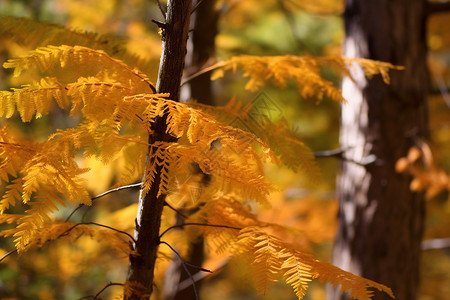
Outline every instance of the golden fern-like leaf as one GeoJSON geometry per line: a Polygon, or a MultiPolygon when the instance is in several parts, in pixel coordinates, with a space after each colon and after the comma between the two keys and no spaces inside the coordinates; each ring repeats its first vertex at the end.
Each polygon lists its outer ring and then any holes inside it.
{"type": "Polygon", "coordinates": [[[157,173],[160,172],[160,180],[158,194],[158,196],[167,193],[169,181],[169,176],[170,166],[176,164],[175,157],[170,149],[172,143],[162,142],[156,142],[150,146],[150,155],[148,159],[146,168],[145,173],[145,177],[143,185],[142,190],[144,194],[148,192],[154,182],[157,173]]]}
{"type": "Polygon", "coordinates": [[[341,94],[340,89],[334,86],[332,82],[325,79],[320,76],[320,67],[333,65],[340,71],[350,76],[349,68],[352,63],[357,63],[361,65],[368,76],[373,76],[380,73],[385,81],[389,82],[389,70],[400,68],[389,63],[360,59],[356,59],[337,57],[316,58],[308,55],[301,57],[289,55],[283,56],[261,57],[244,55],[232,57],[231,59],[218,63],[210,68],[220,70],[211,78],[215,79],[221,77],[224,71],[242,69],[244,72],[244,77],[250,77],[245,88],[251,91],[256,91],[263,87],[266,81],[270,79],[278,88],[285,88],[289,78],[296,82],[299,93],[305,98],[315,98],[320,101],[325,97],[338,101],[345,101],[341,94]]]}
{"type": "Polygon", "coordinates": [[[254,226],[245,228],[241,231],[236,244],[236,253],[247,253],[252,259],[252,263],[256,264],[255,275],[259,280],[257,282],[259,289],[265,291],[266,287],[265,284],[275,281],[282,275],[286,282],[292,286],[297,296],[301,299],[305,294],[308,284],[311,279],[318,278],[322,281],[336,285],[341,285],[342,292],[350,292],[350,297],[354,299],[370,300],[373,293],[369,288],[375,288],[386,293],[390,296],[394,298],[392,291],[388,287],[342,270],[330,264],[321,262],[315,259],[310,255],[301,251],[272,235],[266,233],[261,227],[254,226]],[[260,264],[265,258],[266,266],[260,264]]]}
{"type": "Polygon", "coordinates": [[[0,223],[2,223],[11,224],[17,222],[17,220],[21,218],[24,215],[16,214],[2,214],[4,213],[0,214],[0,223]]]}
{"type": "Polygon", "coordinates": [[[187,170],[190,164],[196,163],[205,174],[210,174],[222,179],[220,189],[226,193],[232,190],[237,190],[244,194],[250,199],[254,199],[263,203],[267,202],[266,198],[271,188],[264,178],[252,169],[253,166],[261,166],[261,157],[268,159],[274,159],[273,154],[266,144],[250,133],[228,126],[216,121],[212,116],[192,108],[187,105],[162,98],[155,94],[142,94],[133,96],[125,97],[124,102],[116,108],[114,119],[118,128],[129,122],[142,121],[137,113],[128,107],[144,109],[143,116],[144,123],[154,123],[156,119],[164,115],[167,115],[167,133],[179,139],[179,143],[164,144],[158,143],[152,144],[151,158],[148,162],[144,191],[148,191],[154,179],[156,169],[163,168],[162,184],[159,192],[164,193],[168,190],[170,183],[167,177],[170,169],[187,170]],[[214,149],[211,144],[220,142],[222,150],[214,149]],[[257,148],[261,148],[260,154],[256,154],[257,148]]]}
{"type": "Polygon", "coordinates": [[[296,82],[299,93],[305,98],[314,97],[321,101],[325,96],[338,101],[343,101],[340,90],[331,83],[320,76],[320,70],[316,60],[311,57],[300,57],[288,55],[286,56],[260,57],[243,55],[244,56],[236,56],[224,62],[218,63],[217,66],[224,70],[233,70],[242,69],[244,72],[244,77],[250,77],[245,88],[251,91],[256,91],[263,87],[268,79],[272,79],[272,81],[278,88],[286,88],[288,79],[292,79],[296,82]]]}
{"type": "Polygon", "coordinates": [[[132,93],[132,89],[120,83],[113,81],[101,81],[94,77],[85,78],[83,77],[79,77],[76,83],[67,84],[67,92],[68,96],[71,96],[72,102],[71,114],[81,111],[84,117],[89,119],[102,120],[110,117],[114,111],[115,108],[122,99],[132,93]]]}
{"type": "Polygon", "coordinates": [[[52,191],[48,190],[44,191],[40,190],[41,196],[35,196],[36,202],[27,202],[32,207],[24,212],[27,213],[16,220],[17,225],[16,228],[4,231],[1,234],[6,237],[11,235],[15,238],[14,240],[16,248],[19,252],[25,251],[27,245],[35,239],[35,235],[37,234],[44,224],[50,222],[51,219],[50,214],[58,209],[56,203],[64,204],[58,196],[52,191]]]}
{"type": "Polygon", "coordinates": [[[38,47],[50,45],[69,45],[73,46],[77,45],[105,51],[109,55],[124,61],[127,65],[135,67],[147,73],[154,70],[155,61],[147,61],[127,51],[126,46],[126,40],[122,38],[114,37],[110,35],[101,35],[91,32],[84,32],[77,30],[68,29],[63,26],[25,18],[19,18],[8,16],[0,17],[0,35],[10,38],[20,45],[24,45],[30,49],[34,49],[38,47]]]}
{"type": "Polygon", "coordinates": [[[349,292],[349,294],[352,299],[369,300],[372,298],[374,292],[369,289],[374,288],[387,294],[394,299],[395,297],[391,289],[383,285],[342,270],[335,266],[327,263],[320,262],[316,260],[309,261],[313,275],[313,278],[317,278],[323,282],[331,283],[332,285],[336,286],[340,285],[342,292],[349,292]]]}
{"type": "Polygon", "coordinates": [[[9,176],[16,177],[18,176],[18,173],[25,163],[31,159],[35,150],[36,144],[28,142],[18,142],[13,138],[11,133],[7,126],[5,126],[0,129],[0,180],[5,182],[9,182],[9,176]]]}
{"type": "Polygon", "coordinates": [[[209,247],[213,249],[218,253],[223,253],[231,247],[236,241],[240,229],[246,226],[253,226],[258,224],[256,218],[249,210],[249,208],[240,203],[235,195],[221,195],[217,194],[209,196],[203,203],[201,197],[199,200],[201,204],[196,206],[200,208],[196,213],[190,216],[186,221],[188,223],[207,224],[211,226],[196,226],[186,227],[186,234],[196,237],[199,233],[204,236],[209,247]]]}
{"type": "MultiPolygon", "coordinates": [[[[310,148],[303,143],[295,130],[289,129],[287,122],[284,118],[274,122],[268,119],[264,120],[256,120],[250,117],[254,112],[251,104],[244,105],[233,98],[228,104],[223,107],[214,108],[209,106],[195,103],[191,104],[195,107],[211,114],[226,124],[231,124],[242,130],[251,132],[269,146],[282,164],[290,168],[295,172],[302,171],[315,181],[320,177],[320,170],[315,160],[314,155],[310,148]]],[[[277,159],[273,161],[278,163],[277,159]]]]}
{"type": "Polygon", "coordinates": [[[66,223],[55,223],[51,224],[47,224],[36,232],[31,241],[23,248],[23,252],[30,250],[34,248],[41,247],[46,243],[62,238],[71,238],[74,240],[83,235],[93,238],[100,242],[105,242],[109,244],[113,250],[127,254],[131,254],[131,250],[128,239],[118,232],[102,228],[96,228],[88,224],[66,223]]]}
{"type": "Polygon", "coordinates": [[[17,107],[23,122],[29,122],[36,113],[38,113],[37,117],[48,114],[51,104],[52,97],[54,99],[60,108],[64,108],[68,107],[68,103],[64,87],[53,78],[43,78],[40,82],[36,82],[30,85],[24,86],[19,89],[13,89],[13,92],[3,91],[0,94],[0,117],[4,116],[8,118],[12,117],[17,107]]]}
{"type": "Polygon", "coordinates": [[[297,259],[295,256],[288,256],[286,260],[283,263],[280,268],[282,272],[284,271],[283,277],[284,277],[286,283],[292,286],[297,297],[301,299],[305,296],[308,285],[311,280],[311,267],[297,259]]]}
{"type": "Polygon", "coordinates": [[[11,206],[13,206],[19,201],[22,199],[22,195],[23,191],[22,187],[23,185],[22,178],[17,178],[11,181],[14,183],[9,184],[7,187],[8,190],[6,192],[3,196],[1,201],[0,202],[0,215],[11,206]]]}
{"type": "Polygon", "coordinates": [[[265,294],[269,284],[275,283],[278,279],[282,263],[278,258],[279,249],[280,250],[274,242],[274,238],[268,235],[256,234],[252,227],[247,227],[241,231],[238,238],[237,247],[240,248],[250,250],[252,253],[252,259],[251,263],[254,270],[256,287],[260,294],[265,294]]]}
{"type": "Polygon", "coordinates": [[[315,159],[314,154],[311,149],[302,142],[295,131],[296,130],[289,129],[287,123],[283,118],[275,123],[269,122],[260,123],[260,130],[257,134],[262,140],[268,144],[284,165],[290,168],[294,171],[301,171],[308,175],[313,181],[317,181],[320,176],[320,169],[315,159]]]}
{"type": "Polygon", "coordinates": [[[65,84],[75,82],[81,77],[87,77],[92,76],[97,77],[100,81],[110,79],[115,80],[132,89],[133,93],[156,92],[153,84],[144,73],[136,69],[132,69],[120,60],[108,56],[104,51],[92,49],[80,46],[72,46],[63,45],[61,46],[53,46],[41,47],[31,51],[29,55],[22,57],[9,60],[2,65],[6,68],[14,68],[14,76],[18,76],[26,71],[37,71],[43,74],[52,74],[51,76],[57,77],[61,83],[65,84]]]}

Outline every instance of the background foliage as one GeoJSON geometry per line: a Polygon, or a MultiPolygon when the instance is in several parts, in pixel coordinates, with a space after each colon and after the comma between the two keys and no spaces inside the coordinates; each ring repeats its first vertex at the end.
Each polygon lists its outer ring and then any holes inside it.
{"type": "MultiPolygon", "coordinates": [[[[339,47],[342,37],[341,5],[332,5],[340,1],[316,1],[319,5],[308,5],[306,1],[240,1],[222,0],[228,7],[219,25],[219,34],[216,39],[218,61],[236,55],[276,55],[309,53],[315,55],[335,55],[340,53],[339,47]]],[[[19,259],[9,258],[0,264],[0,294],[13,299],[75,299],[94,294],[108,281],[121,281],[126,273],[128,256],[123,253],[115,253],[94,239],[83,237],[69,244],[57,240],[40,249],[30,252],[19,259]]],[[[40,21],[48,21],[79,30],[92,31],[108,35],[118,35],[117,43],[125,44],[129,51],[150,62],[146,71],[155,82],[160,50],[160,39],[156,25],[149,20],[161,18],[159,10],[154,2],[141,0],[125,1],[95,1],[44,0],[40,1],[0,1],[0,11],[3,15],[24,16],[40,21]]],[[[307,178],[285,169],[268,166],[267,175],[281,188],[271,199],[272,209],[260,212],[261,219],[268,222],[276,222],[301,228],[307,238],[292,241],[315,253],[322,260],[328,260],[335,228],[336,205],[333,194],[337,163],[336,158],[322,158],[317,160],[321,168],[321,178],[315,186],[307,178]]],[[[430,97],[431,149],[433,165],[448,172],[450,168],[450,99],[446,86],[450,86],[450,34],[444,25],[450,22],[448,14],[432,17],[429,25],[430,69],[434,80],[430,97]]],[[[338,148],[339,106],[337,102],[324,100],[318,105],[313,101],[300,97],[294,83],[289,83],[287,89],[281,91],[274,85],[265,86],[264,92],[276,108],[274,118],[285,117],[307,145],[315,151],[338,148]]],[[[252,285],[239,260],[226,260],[210,252],[207,261],[208,269],[222,269],[209,278],[202,291],[206,299],[260,299],[252,285]]],[[[103,224],[130,230],[135,216],[132,200],[137,199],[136,190],[125,190],[108,196],[96,203],[94,208],[75,216],[73,221],[90,220],[102,220],[103,224]]],[[[424,250],[420,299],[445,299],[450,291],[450,254],[448,249],[424,250]]],[[[428,207],[427,239],[448,238],[450,230],[450,203],[445,188],[431,195],[427,203],[428,207]]],[[[245,103],[253,102],[260,95],[246,90],[240,73],[227,72],[214,83],[217,104],[224,104],[234,96],[245,103]]],[[[54,127],[63,128],[78,122],[56,111],[24,127],[17,118],[14,129],[19,136],[44,139],[54,127]]],[[[113,178],[114,165],[105,165],[101,162],[90,159],[78,163],[92,170],[86,174],[89,191],[93,196],[104,191],[118,178],[113,178]]],[[[6,35],[1,35],[0,58],[2,62],[9,58],[19,56],[40,45],[31,41],[25,46],[6,35]]],[[[295,297],[288,286],[276,284],[263,299],[290,299],[295,297]]],[[[12,77],[8,70],[0,72],[0,86],[2,90],[24,83],[12,77]]],[[[305,299],[324,299],[324,287],[314,282],[305,299]]],[[[0,257],[13,247],[9,240],[0,239],[0,257]]],[[[323,69],[325,77],[337,83],[340,78],[330,69],[323,69]]],[[[57,214],[67,216],[74,207],[61,207],[57,214]]],[[[167,262],[162,262],[157,270],[161,278],[167,262]]],[[[113,287],[108,292],[111,298],[122,289],[113,287]]],[[[173,232],[171,239],[183,238],[173,232]]],[[[171,220],[166,218],[164,226],[170,226],[171,220]]],[[[164,249],[166,255],[170,256],[168,249],[164,249]]]]}

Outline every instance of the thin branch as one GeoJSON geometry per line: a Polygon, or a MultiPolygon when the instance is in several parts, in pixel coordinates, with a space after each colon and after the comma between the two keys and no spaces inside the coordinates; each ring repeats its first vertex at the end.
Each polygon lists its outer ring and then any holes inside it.
{"type": "Polygon", "coordinates": [[[189,217],[185,215],[186,214],[181,213],[181,211],[175,208],[169,204],[170,203],[165,202],[165,206],[169,207],[172,210],[185,219],[189,217]]]}
{"type": "Polygon", "coordinates": [[[318,151],[313,153],[315,158],[322,157],[342,157],[342,155],[345,151],[346,149],[341,148],[337,148],[337,149],[321,151],[318,151]]]}
{"type": "Polygon", "coordinates": [[[383,163],[380,161],[377,162],[377,158],[374,154],[370,154],[364,157],[359,161],[349,158],[344,155],[345,151],[346,151],[355,147],[347,147],[345,148],[339,148],[331,150],[319,151],[313,153],[315,158],[324,157],[336,157],[345,161],[352,162],[358,165],[362,166],[366,166],[372,164],[376,162],[379,163],[383,163]]]}
{"type": "Polygon", "coordinates": [[[116,232],[126,235],[134,242],[132,243],[136,243],[136,241],[133,236],[126,232],[121,230],[119,230],[113,227],[101,224],[94,222],[88,222],[84,223],[80,223],[80,224],[89,225],[94,225],[108,229],[109,229],[116,232]]]}
{"type": "Polygon", "coordinates": [[[426,3],[426,7],[425,11],[428,16],[439,13],[445,13],[450,12],[450,1],[440,2],[433,2],[427,1],[426,3]]]}
{"type": "Polygon", "coordinates": [[[132,236],[128,233],[124,231],[119,230],[110,226],[94,222],[85,222],[81,223],[77,223],[75,224],[70,228],[68,229],[59,236],[60,237],[64,236],[65,235],[69,232],[75,228],[80,225],[93,225],[101,227],[112,230],[119,233],[126,235],[135,243],[136,242],[133,236],[132,236]]]}
{"type": "Polygon", "coordinates": [[[109,287],[112,286],[124,286],[124,284],[122,283],[117,283],[109,282],[106,286],[101,289],[92,299],[93,300],[99,299],[101,298],[97,298],[101,293],[109,287]]]}
{"type": "Polygon", "coordinates": [[[181,82],[181,86],[182,86],[187,83],[193,79],[206,73],[224,66],[227,63],[225,62],[220,62],[207,67],[206,67],[195,73],[190,75],[182,80],[181,82]]]}
{"type": "Polygon", "coordinates": [[[107,195],[108,194],[119,191],[125,189],[133,188],[137,187],[141,187],[143,182],[138,182],[140,183],[132,184],[128,185],[119,187],[114,189],[109,190],[96,196],[91,198],[91,200],[95,200],[102,197],[107,195]]]}
{"type": "Polygon", "coordinates": [[[5,259],[12,254],[17,252],[17,249],[12,249],[14,250],[11,250],[4,255],[2,256],[4,257],[0,258],[0,262],[1,262],[5,259]]]}
{"type": "Polygon", "coordinates": [[[423,250],[441,249],[446,248],[450,248],[450,238],[443,238],[441,239],[434,239],[422,241],[421,248],[423,250]]]}
{"type": "Polygon", "coordinates": [[[221,225],[202,223],[183,223],[185,224],[174,225],[170,227],[168,227],[165,231],[160,234],[159,238],[161,238],[164,234],[173,229],[178,228],[182,228],[185,226],[201,226],[210,227],[225,228],[237,230],[241,230],[242,228],[225,225],[221,225]]]}
{"type": "Polygon", "coordinates": [[[76,212],[85,205],[83,204],[79,204],[79,206],[74,209],[64,221],[64,222],[68,222],[70,219],[75,213],[76,212]]]}
{"type": "Polygon", "coordinates": [[[194,268],[198,269],[200,271],[212,274],[213,273],[212,271],[201,267],[193,264],[191,264],[187,262],[185,262],[186,265],[191,267],[194,268]]]}
{"type": "MultiPolygon", "coordinates": [[[[139,182],[139,183],[123,186],[113,189],[106,191],[98,195],[91,198],[91,201],[93,201],[109,194],[115,192],[125,189],[133,188],[142,186],[142,182],[139,182]]],[[[75,208],[65,220],[64,222],[68,222],[71,217],[72,217],[74,213],[84,206],[86,206],[84,204],[80,204],[77,208],[75,208]]]]}
{"type": "Polygon", "coordinates": [[[163,18],[166,18],[166,13],[161,4],[159,0],[156,0],[157,6],[158,4],[159,9],[162,14],[163,18]]]}
{"type": "Polygon", "coordinates": [[[189,271],[186,264],[180,254],[171,246],[167,242],[161,241],[160,240],[160,244],[164,244],[168,246],[178,257],[180,260],[185,271],[191,279],[195,297],[196,300],[200,299],[198,297],[197,289],[195,284],[195,280],[193,279],[192,275],[189,271]]]}
{"type": "MultiPolygon", "coordinates": [[[[190,279],[186,279],[178,284],[178,291],[181,291],[191,286],[192,285],[192,281],[190,279]]],[[[197,282],[208,276],[209,276],[213,273],[209,274],[202,272],[196,272],[192,277],[195,281],[196,282],[197,282]]],[[[224,259],[221,264],[216,268],[215,272],[216,272],[221,269],[228,263],[229,259],[224,259]]]]}

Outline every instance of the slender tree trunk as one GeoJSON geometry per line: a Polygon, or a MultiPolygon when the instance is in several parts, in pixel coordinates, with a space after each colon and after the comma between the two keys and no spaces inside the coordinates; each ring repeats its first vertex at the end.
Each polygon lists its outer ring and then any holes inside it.
{"type": "MultiPolygon", "coordinates": [[[[343,95],[349,102],[343,105],[340,138],[341,147],[345,150],[341,163],[341,172],[337,183],[339,203],[339,226],[333,254],[333,264],[351,272],[376,281],[391,287],[398,300],[415,300],[418,286],[420,247],[424,224],[424,203],[422,194],[410,192],[409,185],[411,177],[396,173],[394,167],[397,160],[406,154],[409,148],[428,135],[426,94],[428,90],[428,76],[426,62],[426,20],[424,0],[346,0],[344,56],[368,58],[404,66],[405,70],[391,72],[391,85],[385,85],[380,78],[366,80],[360,67],[354,66],[352,72],[355,82],[345,77],[343,81],[343,95]]],[[[335,289],[329,288],[328,299],[347,299],[347,295],[342,295],[335,289]]],[[[376,292],[374,299],[389,299],[388,295],[376,292]]]]}
{"type": "MultiPolygon", "coordinates": [[[[194,30],[192,33],[192,42],[190,43],[191,51],[191,55],[188,54],[190,72],[193,73],[200,71],[209,60],[215,57],[215,40],[218,30],[219,11],[215,9],[216,1],[214,0],[209,0],[207,1],[201,0],[194,1],[197,3],[201,2],[193,15],[194,30]]],[[[212,83],[210,79],[210,71],[191,80],[189,84],[191,95],[192,98],[203,104],[214,105],[213,96],[212,83]]]]}
{"type": "MultiPolygon", "coordinates": [[[[165,201],[165,195],[157,196],[160,182],[160,170],[158,170],[152,186],[147,194],[140,194],[138,213],[136,220],[135,237],[136,243],[134,247],[136,254],[131,255],[127,282],[132,288],[130,297],[125,294],[131,290],[125,291],[124,299],[149,299],[153,290],[154,270],[159,242],[159,232],[161,221],[161,216],[165,201]]],[[[160,93],[166,92],[170,93],[170,99],[178,101],[180,92],[180,84],[183,71],[189,25],[191,5],[192,0],[168,0],[166,18],[162,31],[162,53],[156,90],[160,93]]],[[[149,144],[159,141],[174,141],[174,138],[166,135],[166,116],[163,116],[152,125],[153,134],[149,138],[149,144]]],[[[151,149],[147,159],[151,159],[151,149]]]]}
{"type": "MultiPolygon", "coordinates": [[[[217,29],[219,14],[215,7],[216,1],[212,0],[205,1],[201,0],[193,0],[193,7],[198,7],[192,15],[191,21],[194,25],[193,29],[188,40],[186,60],[186,69],[188,74],[192,74],[201,70],[210,59],[214,57],[215,49],[215,38],[217,34],[217,29]]],[[[163,298],[166,300],[195,300],[201,296],[194,293],[192,286],[187,287],[183,289],[179,289],[181,283],[185,282],[186,280],[190,281],[189,277],[179,261],[173,261],[166,274],[164,287],[163,298]]],[[[211,105],[214,103],[212,85],[209,72],[208,72],[190,80],[182,89],[182,98],[194,99],[200,103],[211,105]]],[[[204,251],[204,241],[203,237],[198,237],[189,243],[185,259],[186,262],[194,266],[202,266],[205,254],[204,251]]],[[[193,275],[200,271],[197,268],[187,265],[189,272],[193,275]]],[[[177,214],[177,225],[184,225],[184,218],[181,216],[177,214]]],[[[203,174],[204,178],[199,184],[204,185],[208,184],[208,177],[211,175],[203,174]]],[[[182,210],[185,216],[192,214],[196,209],[187,210],[182,210]]],[[[198,294],[201,287],[201,280],[195,282],[198,294]]],[[[199,186],[200,191],[203,186],[199,186]]],[[[202,171],[198,168],[198,172],[202,171]]]]}

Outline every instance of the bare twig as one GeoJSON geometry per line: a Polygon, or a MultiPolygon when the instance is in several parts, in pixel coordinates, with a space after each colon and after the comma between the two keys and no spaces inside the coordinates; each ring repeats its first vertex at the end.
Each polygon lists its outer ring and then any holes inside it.
{"type": "Polygon", "coordinates": [[[210,224],[204,223],[183,223],[185,224],[174,225],[170,227],[168,227],[165,231],[160,234],[159,238],[161,238],[164,234],[173,229],[178,228],[182,228],[185,226],[201,226],[210,227],[225,228],[237,230],[241,230],[242,228],[225,225],[210,224]]]}
{"type": "Polygon", "coordinates": [[[94,222],[85,222],[81,223],[77,223],[75,224],[70,228],[68,229],[59,236],[60,237],[64,236],[65,235],[75,228],[80,225],[93,225],[101,227],[112,230],[125,235],[129,237],[134,243],[135,241],[135,240],[133,236],[132,236],[128,233],[124,231],[119,230],[110,226],[94,222]]]}
{"type": "Polygon", "coordinates": [[[159,0],[156,0],[157,6],[158,4],[159,9],[162,14],[162,16],[165,18],[166,17],[166,13],[161,4],[159,0]]]}
{"type": "MultiPolygon", "coordinates": [[[[187,279],[179,283],[178,287],[178,291],[184,290],[192,285],[192,281],[191,279],[187,279]]],[[[197,282],[208,276],[210,276],[212,273],[197,272],[192,277],[195,281],[196,282],[197,282]]],[[[216,272],[221,269],[228,263],[229,259],[224,259],[220,265],[216,268],[215,272],[216,272]]]]}
{"type": "MultiPolygon", "coordinates": [[[[107,195],[111,193],[120,191],[120,190],[138,187],[141,187],[142,183],[143,182],[138,182],[140,183],[132,184],[128,185],[119,187],[114,189],[109,190],[91,198],[91,201],[93,201],[107,195]]],[[[74,213],[84,206],[86,206],[84,204],[80,204],[77,208],[75,208],[65,220],[64,222],[68,222],[71,217],[72,217],[74,213]]]]}
{"type": "Polygon", "coordinates": [[[195,78],[206,73],[224,66],[226,62],[220,62],[207,67],[206,67],[195,73],[190,75],[182,80],[181,82],[181,86],[182,86],[190,81],[195,78]]]}
{"type": "Polygon", "coordinates": [[[185,219],[188,217],[180,211],[169,204],[170,203],[165,202],[165,206],[169,207],[171,209],[179,215],[185,219]]]}
{"type": "Polygon", "coordinates": [[[124,284],[123,283],[119,283],[109,282],[106,286],[101,289],[95,296],[94,294],[93,300],[100,299],[98,298],[97,298],[101,293],[109,287],[112,286],[124,286],[124,284]]]}
{"type": "Polygon", "coordinates": [[[137,187],[141,187],[142,183],[143,182],[138,182],[140,183],[132,184],[128,185],[119,187],[114,189],[109,190],[96,196],[92,198],[91,199],[91,200],[95,200],[102,197],[107,195],[108,194],[119,191],[124,189],[128,189],[137,187]]]}
{"type": "Polygon", "coordinates": [[[314,157],[318,158],[319,157],[342,157],[342,155],[345,151],[345,149],[339,148],[337,148],[337,149],[321,151],[314,152],[314,157]]]}
{"type": "Polygon", "coordinates": [[[12,249],[14,250],[11,250],[4,255],[2,256],[4,257],[0,258],[0,262],[1,262],[5,259],[12,254],[16,253],[17,251],[17,249],[12,249]]]}
{"type": "Polygon", "coordinates": [[[167,242],[161,241],[160,240],[160,244],[164,244],[168,246],[178,257],[180,260],[185,271],[188,275],[192,282],[192,284],[196,300],[199,300],[198,295],[195,283],[195,281],[192,276],[192,275],[189,271],[186,264],[180,254],[171,246],[167,242]]]}

